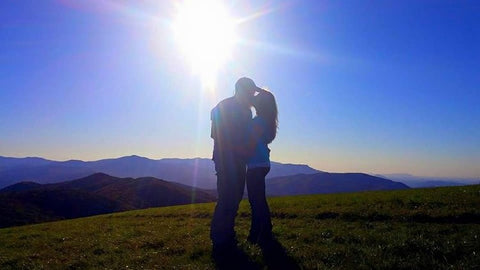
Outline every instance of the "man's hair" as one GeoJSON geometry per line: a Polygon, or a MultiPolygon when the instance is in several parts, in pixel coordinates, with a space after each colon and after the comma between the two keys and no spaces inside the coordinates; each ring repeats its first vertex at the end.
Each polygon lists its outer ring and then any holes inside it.
{"type": "Polygon", "coordinates": [[[235,84],[235,94],[240,93],[240,92],[252,89],[256,89],[257,87],[253,80],[247,77],[243,77],[239,79],[238,79],[236,83],[235,84]]]}

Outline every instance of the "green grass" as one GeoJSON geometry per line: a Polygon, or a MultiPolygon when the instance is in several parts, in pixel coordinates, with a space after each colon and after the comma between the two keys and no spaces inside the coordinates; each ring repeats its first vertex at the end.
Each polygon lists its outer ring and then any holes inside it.
{"type": "MultiPolygon", "coordinates": [[[[474,186],[344,194],[279,197],[269,199],[273,220],[275,234],[290,256],[304,269],[480,269],[480,186],[474,186]]],[[[80,268],[135,269],[214,269],[215,265],[211,258],[211,244],[209,238],[209,226],[214,203],[148,209],[33,225],[0,229],[0,269],[76,269],[80,268]]],[[[260,248],[245,243],[250,219],[248,201],[242,201],[236,228],[241,247],[253,261],[260,265],[265,265],[260,248]]]]}

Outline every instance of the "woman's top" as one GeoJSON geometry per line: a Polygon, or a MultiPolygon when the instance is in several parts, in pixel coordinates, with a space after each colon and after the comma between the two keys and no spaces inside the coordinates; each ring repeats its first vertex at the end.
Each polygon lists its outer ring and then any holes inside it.
{"type": "Polygon", "coordinates": [[[263,118],[257,116],[252,120],[252,124],[250,130],[251,133],[255,132],[255,130],[262,130],[261,136],[260,136],[255,143],[253,154],[247,161],[247,166],[249,169],[263,167],[270,167],[270,150],[268,147],[266,142],[267,140],[265,132],[267,129],[267,125],[263,118]]]}

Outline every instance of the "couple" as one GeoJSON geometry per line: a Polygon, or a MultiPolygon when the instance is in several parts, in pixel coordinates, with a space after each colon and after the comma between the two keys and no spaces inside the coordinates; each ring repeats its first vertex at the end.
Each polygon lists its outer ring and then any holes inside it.
{"type": "Polygon", "coordinates": [[[272,239],[272,228],[270,213],[265,194],[265,177],[270,169],[269,149],[267,145],[275,138],[277,129],[277,108],[274,95],[270,92],[256,86],[252,79],[244,77],[235,82],[235,95],[222,101],[211,111],[211,136],[214,141],[213,159],[217,177],[217,183],[218,199],[212,221],[210,234],[213,245],[213,254],[226,253],[236,249],[237,244],[235,236],[234,223],[238,208],[244,191],[246,181],[249,200],[252,211],[252,221],[248,241],[262,245],[272,239]],[[256,115],[252,120],[251,106],[255,107],[256,115]]]}

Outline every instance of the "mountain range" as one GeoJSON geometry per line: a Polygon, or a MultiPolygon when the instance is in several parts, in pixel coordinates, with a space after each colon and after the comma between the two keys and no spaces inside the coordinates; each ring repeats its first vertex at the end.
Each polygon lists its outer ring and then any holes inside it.
{"type": "MultiPolygon", "coordinates": [[[[155,160],[133,155],[112,159],[104,159],[96,161],[82,161],[78,160],[60,161],[55,161],[34,157],[22,158],[0,157],[0,188],[22,181],[28,181],[40,183],[51,183],[60,182],[83,177],[99,172],[105,173],[117,177],[153,177],[179,183],[190,186],[206,189],[216,189],[216,178],[213,161],[205,158],[181,159],[163,159],[155,160]]],[[[272,161],[271,170],[268,175],[269,178],[299,174],[311,174],[321,172],[306,165],[277,163],[272,161]]]]}
{"type": "MultiPolygon", "coordinates": [[[[12,158],[0,157],[0,182],[4,188],[0,190],[0,227],[87,216],[143,208],[214,201],[216,197],[216,179],[213,162],[208,159],[168,159],[154,160],[137,156],[128,156],[115,159],[107,159],[95,161],[53,161],[40,158],[12,158]]],[[[273,162],[270,177],[266,182],[266,191],[268,196],[273,196],[352,192],[375,190],[393,190],[410,188],[404,184],[379,177],[361,173],[329,173],[316,170],[306,165],[285,164],[273,162]]]]}
{"type": "Polygon", "coordinates": [[[41,184],[30,182],[20,182],[0,190],[0,227],[27,224],[69,218],[74,218],[136,209],[194,203],[211,202],[217,198],[210,192],[196,188],[151,177],[135,178],[120,178],[101,173],[97,173],[86,177],[74,180],[51,184],[41,184]]]}
{"type": "Polygon", "coordinates": [[[402,183],[362,173],[332,173],[320,172],[322,173],[310,174],[301,174],[290,176],[276,177],[266,181],[266,191],[268,196],[296,195],[317,194],[339,193],[383,190],[391,190],[408,189],[409,187],[402,183]]]}
{"type": "MultiPolygon", "coordinates": [[[[156,160],[132,155],[118,158],[105,159],[94,161],[83,161],[79,160],[57,161],[36,157],[16,158],[0,156],[0,188],[5,187],[23,181],[29,181],[43,184],[59,182],[80,178],[99,172],[118,177],[131,177],[136,178],[149,176],[203,189],[216,189],[216,179],[214,165],[210,159],[202,158],[183,159],[171,158],[156,160]]],[[[377,177],[403,183],[413,188],[478,184],[480,179],[435,178],[429,177],[420,177],[407,174],[376,174],[377,177]]],[[[302,164],[289,164],[272,162],[272,168],[266,178],[286,177],[302,174],[306,175],[322,173],[323,172],[302,164]]]]}
{"type": "MultiPolygon", "coordinates": [[[[4,227],[87,216],[144,208],[216,201],[216,194],[214,190],[206,190],[150,177],[132,178],[123,178],[115,177],[102,173],[96,173],[86,177],[69,181],[47,184],[41,184],[33,182],[20,182],[6,187],[0,190],[0,227],[4,227]]],[[[301,174],[271,178],[267,182],[266,190],[268,196],[294,195],[351,192],[374,190],[385,190],[408,189],[406,185],[366,174],[356,173],[326,173],[322,172],[314,174],[301,174]]]]}

